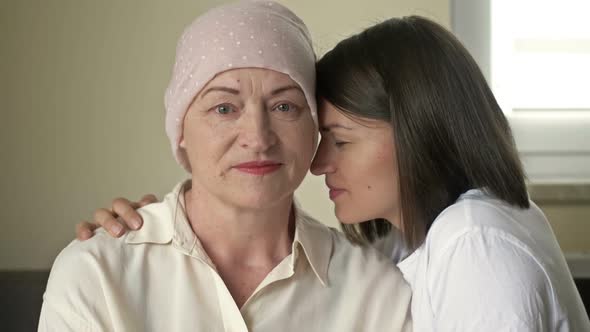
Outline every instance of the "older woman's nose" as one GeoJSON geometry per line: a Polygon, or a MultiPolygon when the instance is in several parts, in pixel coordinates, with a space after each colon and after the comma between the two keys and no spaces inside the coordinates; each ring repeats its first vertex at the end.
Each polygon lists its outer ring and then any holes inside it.
{"type": "Polygon", "coordinates": [[[269,113],[262,107],[252,107],[244,112],[241,118],[241,123],[238,141],[241,147],[253,150],[256,152],[266,151],[276,144],[278,140],[277,135],[272,125],[272,123],[269,113]]]}

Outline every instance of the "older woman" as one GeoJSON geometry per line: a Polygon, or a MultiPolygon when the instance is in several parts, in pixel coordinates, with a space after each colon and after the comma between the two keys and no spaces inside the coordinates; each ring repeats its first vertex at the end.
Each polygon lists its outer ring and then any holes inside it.
{"type": "Polygon", "coordinates": [[[180,183],[160,202],[139,210],[145,222],[144,228],[115,239],[103,232],[86,242],[74,242],[61,252],[54,264],[45,294],[39,329],[63,331],[329,331],[394,331],[410,329],[409,309],[410,291],[398,270],[375,251],[352,246],[341,235],[306,216],[294,206],[293,195],[309,168],[316,144],[317,131],[314,95],[314,56],[308,32],[302,21],[287,9],[274,2],[244,2],[213,9],[195,20],[184,32],[178,44],[176,63],[166,95],[166,127],[175,157],[191,174],[191,179],[180,183]]]}

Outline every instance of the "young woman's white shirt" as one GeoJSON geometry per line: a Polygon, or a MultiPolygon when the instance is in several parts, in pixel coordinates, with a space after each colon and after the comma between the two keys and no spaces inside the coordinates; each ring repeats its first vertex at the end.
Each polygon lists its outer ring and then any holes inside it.
{"type": "Polygon", "coordinates": [[[457,202],[446,209],[436,218],[422,246],[408,256],[402,245],[387,248],[413,290],[412,311],[415,331],[536,331],[590,331],[590,322],[563,255],[552,230],[542,211],[532,201],[529,209],[516,208],[492,197],[480,190],[471,190],[461,195],[457,202]]]}

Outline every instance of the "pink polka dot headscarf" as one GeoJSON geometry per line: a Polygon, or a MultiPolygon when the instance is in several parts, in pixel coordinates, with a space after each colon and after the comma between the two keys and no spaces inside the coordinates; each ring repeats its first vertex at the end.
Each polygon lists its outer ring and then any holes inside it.
{"type": "Polygon", "coordinates": [[[303,21],[287,8],[275,2],[269,1],[242,1],[212,9],[200,16],[185,29],[177,44],[176,59],[171,80],[165,93],[166,121],[166,131],[170,141],[175,159],[190,173],[190,166],[184,149],[179,147],[182,134],[183,120],[188,108],[195,97],[205,85],[219,73],[236,68],[264,68],[287,74],[302,88],[317,126],[317,119],[315,95],[315,58],[310,35],[303,21]]]}

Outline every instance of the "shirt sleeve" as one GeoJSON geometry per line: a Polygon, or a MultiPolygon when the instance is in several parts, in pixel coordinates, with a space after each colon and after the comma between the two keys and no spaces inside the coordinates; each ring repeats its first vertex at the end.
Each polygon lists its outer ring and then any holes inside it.
{"type": "Polygon", "coordinates": [[[547,331],[547,320],[552,311],[553,300],[550,283],[542,268],[528,251],[516,241],[490,229],[476,229],[463,234],[455,240],[432,261],[433,265],[428,274],[428,286],[436,331],[517,331],[521,332],[532,331],[547,331]]]}
{"type": "Polygon", "coordinates": [[[77,246],[70,244],[57,256],[50,273],[44,295],[38,327],[38,331],[80,331],[105,330],[105,326],[95,324],[102,312],[99,308],[104,308],[102,290],[99,280],[99,271],[92,266],[98,266],[93,259],[94,255],[86,254],[77,246]]]}
{"type": "Polygon", "coordinates": [[[44,296],[44,301],[42,306],[38,328],[38,332],[70,332],[80,331],[82,332],[91,331],[90,325],[75,313],[62,306],[57,305],[51,301],[47,300],[46,296],[44,296]]]}

